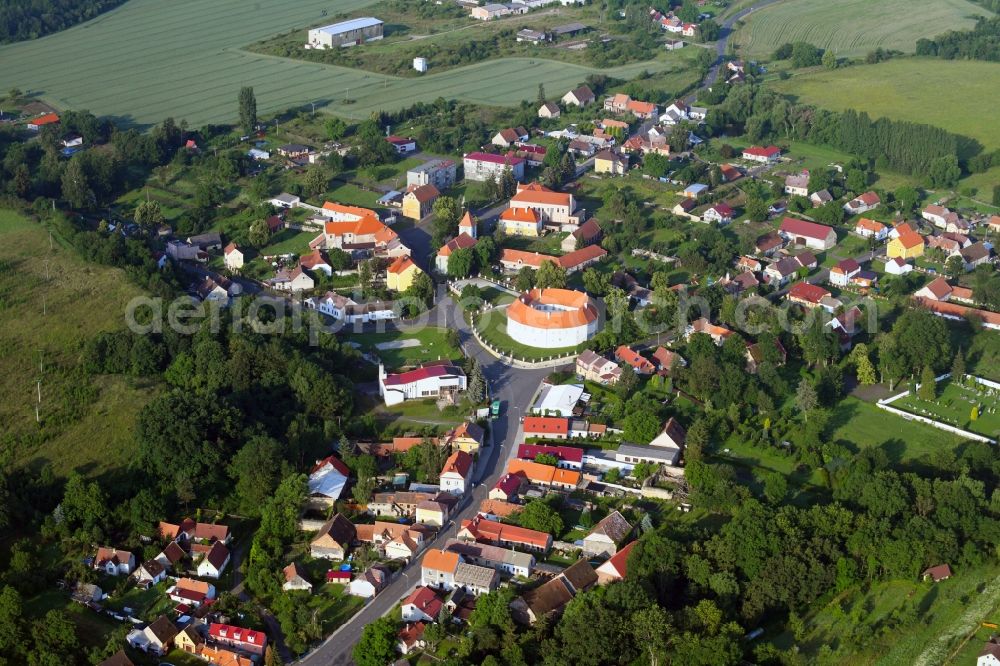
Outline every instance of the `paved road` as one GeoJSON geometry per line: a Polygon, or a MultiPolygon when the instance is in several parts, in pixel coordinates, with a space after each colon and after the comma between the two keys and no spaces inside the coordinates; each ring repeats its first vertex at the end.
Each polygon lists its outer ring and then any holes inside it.
{"type": "MultiPolygon", "coordinates": [[[[457,329],[466,355],[477,359],[481,365],[490,387],[491,397],[502,400],[503,408],[500,418],[492,423],[492,444],[477,465],[474,490],[459,506],[451,521],[427,547],[441,547],[446,539],[455,537],[460,521],[474,517],[480,503],[505,469],[508,459],[514,456],[516,446],[522,439],[520,420],[541,382],[552,370],[513,370],[491,355],[478,344],[464,320],[449,297],[443,297],[432,313],[435,324],[457,329]]],[[[358,613],[313,651],[296,663],[302,666],[335,666],[351,664],[351,651],[358,641],[365,626],[385,614],[420,581],[419,556],[415,562],[410,563],[393,582],[358,613]]]]}
{"type": "Polygon", "coordinates": [[[712,86],[716,81],[726,53],[734,25],[752,12],[780,1],[781,0],[761,0],[752,6],[737,13],[726,19],[721,26],[720,37],[716,43],[716,61],[707,74],[702,84],[702,88],[707,88],[712,86]]]}

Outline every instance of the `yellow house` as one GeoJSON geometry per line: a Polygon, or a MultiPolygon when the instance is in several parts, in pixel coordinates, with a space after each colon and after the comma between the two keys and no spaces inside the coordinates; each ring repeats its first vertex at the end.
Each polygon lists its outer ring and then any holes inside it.
{"type": "Polygon", "coordinates": [[[897,238],[891,239],[887,245],[887,257],[891,259],[896,258],[906,259],[919,257],[924,254],[925,244],[923,236],[916,232],[912,231],[908,231],[900,234],[897,238]]]}
{"type": "Polygon", "coordinates": [[[448,433],[446,439],[451,447],[452,451],[460,450],[472,455],[476,454],[482,445],[484,441],[485,434],[482,428],[475,423],[464,422],[448,433]]]}
{"type": "Polygon", "coordinates": [[[525,236],[536,237],[541,235],[543,224],[541,217],[534,208],[508,208],[501,213],[499,220],[500,227],[504,234],[512,236],[525,236]]]}
{"type": "Polygon", "coordinates": [[[609,150],[605,150],[596,155],[594,165],[595,173],[600,174],[625,175],[628,168],[628,155],[619,155],[609,150]]]}
{"type": "Polygon", "coordinates": [[[404,292],[412,285],[415,278],[422,272],[418,266],[407,256],[400,256],[387,268],[386,275],[386,284],[387,288],[399,292],[404,292]]]}
{"type": "Polygon", "coordinates": [[[421,220],[432,212],[432,207],[434,202],[441,194],[433,184],[425,184],[427,185],[411,186],[403,197],[402,208],[402,213],[404,217],[416,220],[421,220]]]}

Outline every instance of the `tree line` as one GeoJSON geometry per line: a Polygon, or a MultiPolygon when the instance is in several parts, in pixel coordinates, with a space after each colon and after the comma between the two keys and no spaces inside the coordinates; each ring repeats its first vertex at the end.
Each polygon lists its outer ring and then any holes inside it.
{"type": "Polygon", "coordinates": [[[1000,17],[986,18],[980,17],[973,29],[958,31],[949,31],[932,39],[922,38],[916,42],[916,55],[936,57],[949,60],[962,59],[992,61],[1000,61],[1000,17]]]}
{"type": "Polygon", "coordinates": [[[124,3],[126,0],[8,0],[0,6],[0,43],[12,42],[33,39],[65,29],[93,18],[124,3]]]}

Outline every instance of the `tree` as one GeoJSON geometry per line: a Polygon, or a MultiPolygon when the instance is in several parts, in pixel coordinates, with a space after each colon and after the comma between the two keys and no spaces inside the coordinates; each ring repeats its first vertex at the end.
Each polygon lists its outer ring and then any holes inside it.
{"type": "Polygon", "coordinates": [[[27,198],[31,188],[31,183],[30,170],[26,164],[22,163],[15,168],[13,176],[13,188],[14,192],[18,197],[27,198]]]}
{"type": "Polygon", "coordinates": [[[543,83],[539,83],[538,88],[537,101],[539,105],[546,103],[546,98],[545,91],[543,83]]]}
{"type": "Polygon", "coordinates": [[[540,289],[555,288],[565,288],[567,283],[566,270],[553,261],[543,261],[538,270],[535,279],[535,286],[540,289]]]}
{"type": "Polygon", "coordinates": [[[354,662],[359,666],[385,666],[394,660],[396,656],[397,630],[395,621],[387,616],[383,616],[366,625],[359,641],[352,651],[354,662]]]}
{"type": "Polygon", "coordinates": [[[522,527],[548,533],[556,537],[560,536],[564,527],[563,521],[558,512],[550,506],[548,502],[539,499],[529,501],[517,515],[518,522],[522,527]]]}
{"type": "Polygon", "coordinates": [[[871,385],[877,383],[877,378],[875,368],[867,354],[860,357],[856,364],[856,372],[858,380],[862,385],[871,385]]]}
{"type": "Polygon", "coordinates": [[[522,292],[531,290],[535,285],[535,270],[528,266],[523,266],[518,273],[515,279],[515,287],[517,291],[522,292]]]}
{"type": "Polygon", "coordinates": [[[965,263],[963,257],[957,254],[949,257],[948,258],[945,263],[945,271],[950,277],[955,278],[965,273],[965,263]]]}
{"type": "Polygon", "coordinates": [[[954,357],[950,372],[952,382],[962,382],[966,374],[966,364],[964,355],[962,350],[960,347],[954,357]]]}
{"type": "Polygon", "coordinates": [[[335,116],[330,116],[324,123],[324,129],[327,137],[333,141],[338,141],[345,135],[347,128],[346,123],[341,119],[335,116]]]}
{"type": "Polygon", "coordinates": [[[623,435],[625,439],[632,442],[647,443],[651,441],[656,437],[660,430],[661,424],[659,417],[656,413],[647,409],[634,409],[627,414],[623,421],[623,435]]]}
{"type": "Polygon", "coordinates": [[[434,287],[433,282],[427,273],[420,272],[414,279],[410,287],[406,290],[405,295],[410,298],[421,302],[428,305],[434,297],[434,287]]]}
{"type": "Polygon", "coordinates": [[[312,166],[307,172],[305,176],[303,185],[305,190],[310,194],[314,196],[318,196],[324,193],[328,188],[330,179],[329,174],[324,166],[318,164],[312,166]]]}
{"type": "Polygon", "coordinates": [[[239,104],[239,114],[240,124],[245,133],[250,134],[255,130],[257,123],[257,105],[253,87],[242,87],[240,91],[238,100],[239,104]]]}
{"type": "Polygon", "coordinates": [[[509,605],[514,598],[513,590],[509,587],[503,587],[490,592],[477,598],[475,608],[469,616],[468,624],[471,629],[476,630],[491,628],[505,635],[514,630],[514,625],[509,605]]]}
{"type": "Polygon", "coordinates": [[[605,273],[600,272],[591,267],[587,267],[583,272],[582,277],[584,289],[589,293],[600,296],[605,294],[610,287],[610,277],[605,273]]]}
{"type": "Polygon", "coordinates": [[[672,633],[669,613],[659,605],[653,605],[638,611],[633,615],[630,623],[636,640],[647,653],[650,666],[658,666],[660,658],[666,652],[669,638],[672,633]]]}
{"type": "Polygon", "coordinates": [[[920,381],[920,385],[918,389],[918,394],[921,399],[931,401],[936,400],[936,385],[934,372],[929,366],[925,366],[921,372],[920,381]]]}
{"type": "Polygon", "coordinates": [[[472,248],[460,248],[453,251],[448,258],[447,265],[447,270],[448,276],[457,279],[462,279],[467,277],[471,274],[475,255],[472,248]]]}
{"type": "Polygon", "coordinates": [[[253,246],[257,248],[265,247],[269,243],[271,234],[270,228],[265,219],[259,219],[252,223],[248,232],[248,239],[253,246]]]}
{"type": "Polygon", "coordinates": [[[498,190],[499,198],[511,198],[516,192],[517,182],[515,179],[511,168],[508,166],[502,170],[498,184],[498,190]]]}
{"type": "Polygon", "coordinates": [[[559,463],[559,459],[556,455],[543,453],[540,453],[535,456],[534,461],[537,463],[554,467],[557,467],[559,463]]]}
{"type": "Polygon", "coordinates": [[[760,222],[766,221],[768,216],[768,205],[764,200],[758,197],[748,197],[745,208],[746,215],[753,221],[760,222]]]}
{"type": "Polygon", "coordinates": [[[228,473],[235,481],[234,493],[238,511],[244,516],[257,516],[266,502],[274,493],[280,479],[279,475],[281,467],[281,445],[275,440],[266,436],[258,435],[250,439],[233,457],[228,473]]]}
{"type": "Polygon", "coordinates": [[[63,198],[68,202],[71,207],[78,209],[84,209],[89,208],[96,204],[96,196],[88,181],[81,156],[78,154],[71,159],[62,175],[61,186],[63,198]]]}
{"type": "Polygon", "coordinates": [[[836,69],[838,66],[838,58],[832,51],[828,50],[823,53],[821,61],[823,66],[827,69],[836,69]]]}
{"type": "Polygon", "coordinates": [[[633,367],[628,364],[624,364],[621,369],[621,373],[618,380],[615,385],[616,394],[621,398],[626,401],[635,391],[638,386],[638,377],[633,367]]]}
{"type": "Polygon", "coordinates": [[[469,374],[468,387],[469,398],[476,404],[482,404],[487,399],[487,383],[481,366],[476,359],[472,359],[472,366],[469,374]]]}
{"type": "Polygon", "coordinates": [[[816,390],[812,382],[807,379],[801,379],[796,392],[796,404],[807,420],[808,418],[808,413],[818,405],[818,398],[816,390]]]}
{"type": "Polygon", "coordinates": [[[165,219],[158,200],[141,201],[134,212],[134,222],[141,227],[144,231],[148,232],[156,229],[165,223],[165,219]]]}
{"type": "Polygon", "coordinates": [[[432,211],[434,216],[433,229],[433,244],[439,248],[448,239],[457,235],[459,221],[462,213],[460,204],[455,198],[447,196],[440,196],[433,202],[432,211]]]}

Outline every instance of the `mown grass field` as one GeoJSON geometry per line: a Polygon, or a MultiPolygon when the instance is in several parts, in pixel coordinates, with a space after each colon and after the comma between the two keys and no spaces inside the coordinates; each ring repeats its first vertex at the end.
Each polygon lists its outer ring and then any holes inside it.
{"type": "MultiPolygon", "coordinates": [[[[442,97],[493,105],[514,105],[522,99],[534,99],[539,83],[558,94],[582,82],[586,75],[600,70],[535,58],[511,58],[480,63],[412,80],[249,53],[242,48],[267,36],[322,20],[324,10],[330,15],[357,10],[372,3],[368,0],[275,0],[248,4],[242,0],[174,0],[133,0],[95,20],[45,38],[0,48],[0,90],[18,87],[62,108],[84,109],[140,125],[157,123],[169,115],[195,125],[235,121],[239,87],[253,85],[261,115],[313,102],[322,109],[351,118],[366,118],[374,110],[390,110],[442,97]]],[[[630,78],[645,70],[656,72],[688,65],[680,54],[658,54],[661,59],[604,70],[613,77],[630,78]]]]}
{"type": "Polygon", "coordinates": [[[834,3],[827,0],[788,0],[754,12],[745,19],[745,26],[734,36],[742,56],[755,59],[768,58],[778,45],[787,42],[805,41],[824,49],[831,49],[840,57],[861,56],[878,47],[912,53],[918,38],[932,37],[950,30],[957,30],[972,27],[974,15],[987,15],[987,11],[966,0],[840,0],[834,3]]]}
{"type": "Polygon", "coordinates": [[[904,58],[871,65],[846,67],[836,70],[814,70],[797,74],[785,81],[774,81],[772,87],[803,102],[834,110],[854,109],[867,112],[874,118],[886,117],[933,125],[978,140],[988,149],[1000,149],[1000,124],[990,121],[1000,101],[1000,67],[995,63],[972,61],[950,61],[920,58],[904,58]]]}
{"type": "Polygon", "coordinates": [[[58,475],[74,469],[94,475],[127,465],[133,450],[132,424],[139,409],[150,399],[156,389],[123,377],[88,378],[77,371],[83,344],[97,332],[123,328],[125,305],[139,290],[127,282],[123,272],[86,263],[56,240],[50,249],[49,236],[41,226],[13,212],[0,210],[0,393],[6,398],[0,405],[0,423],[4,423],[3,435],[19,464],[51,464],[58,475]],[[37,379],[42,378],[41,426],[36,423],[37,379]]]}

